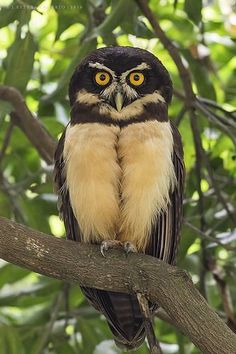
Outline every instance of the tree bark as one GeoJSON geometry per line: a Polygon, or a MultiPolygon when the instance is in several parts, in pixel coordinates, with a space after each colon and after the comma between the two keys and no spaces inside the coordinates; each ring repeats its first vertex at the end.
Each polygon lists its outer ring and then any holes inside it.
{"type": "Polygon", "coordinates": [[[141,292],[152,302],[157,302],[162,307],[178,326],[181,331],[190,338],[195,345],[204,353],[213,354],[236,354],[236,336],[210,307],[194,286],[186,272],[147,255],[137,254],[126,255],[122,250],[116,250],[108,251],[105,258],[101,255],[99,246],[82,244],[49,236],[4,218],[0,218],[0,258],[19,266],[24,267],[41,274],[69,282],[76,282],[83,286],[126,293],[141,292]]]}

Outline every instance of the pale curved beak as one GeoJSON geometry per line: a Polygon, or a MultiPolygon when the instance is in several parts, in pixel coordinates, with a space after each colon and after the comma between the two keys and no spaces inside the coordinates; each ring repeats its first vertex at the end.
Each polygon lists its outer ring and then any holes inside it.
{"type": "Polygon", "coordinates": [[[116,108],[118,112],[120,112],[123,106],[124,101],[124,97],[122,93],[119,90],[115,95],[115,100],[114,98],[116,108]]]}

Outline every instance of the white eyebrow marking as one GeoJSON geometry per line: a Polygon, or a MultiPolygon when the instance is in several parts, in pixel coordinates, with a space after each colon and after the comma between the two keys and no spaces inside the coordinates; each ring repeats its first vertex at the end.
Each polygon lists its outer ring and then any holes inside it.
{"type": "Polygon", "coordinates": [[[102,64],[97,62],[93,63],[95,62],[92,62],[88,64],[90,65],[88,66],[102,70],[104,70],[108,72],[112,75],[113,78],[116,78],[116,75],[114,71],[102,64]]]}
{"type": "Polygon", "coordinates": [[[139,70],[150,69],[150,66],[146,63],[144,62],[140,64],[139,65],[128,70],[121,74],[120,78],[122,82],[123,81],[124,82],[128,74],[134,71],[139,70]]]}

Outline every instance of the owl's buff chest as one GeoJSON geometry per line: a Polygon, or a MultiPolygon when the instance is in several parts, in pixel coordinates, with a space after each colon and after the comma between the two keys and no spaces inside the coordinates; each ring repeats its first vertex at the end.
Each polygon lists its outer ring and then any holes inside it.
{"type": "Polygon", "coordinates": [[[173,140],[171,128],[169,122],[149,121],[130,125],[121,129],[116,126],[110,126],[96,123],[78,124],[68,127],[66,132],[64,150],[66,181],[70,196],[70,201],[85,242],[97,242],[107,239],[131,240],[140,251],[145,248],[153,221],[160,211],[165,209],[169,201],[169,194],[175,183],[175,175],[172,161],[173,145],[173,140]]]}

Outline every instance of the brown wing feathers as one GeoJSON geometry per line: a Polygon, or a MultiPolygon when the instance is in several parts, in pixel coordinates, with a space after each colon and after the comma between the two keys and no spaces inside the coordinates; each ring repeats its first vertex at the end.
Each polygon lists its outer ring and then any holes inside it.
{"type": "Polygon", "coordinates": [[[65,131],[64,131],[59,141],[54,157],[55,164],[54,169],[54,174],[55,188],[58,195],[58,207],[60,215],[63,219],[66,231],[66,238],[72,240],[77,241],[81,241],[80,232],[77,220],[75,219],[73,211],[70,203],[69,192],[66,186],[66,179],[64,165],[65,165],[63,157],[63,153],[65,137],[65,131]]]}

